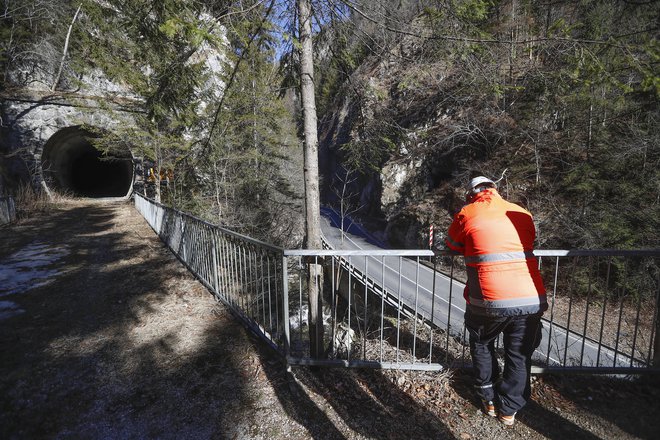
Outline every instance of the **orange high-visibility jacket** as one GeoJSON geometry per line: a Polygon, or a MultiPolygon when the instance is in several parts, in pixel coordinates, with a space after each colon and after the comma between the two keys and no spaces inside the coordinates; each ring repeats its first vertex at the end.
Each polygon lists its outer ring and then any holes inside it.
{"type": "Polygon", "coordinates": [[[531,214],[521,207],[502,199],[495,189],[488,189],[479,193],[455,216],[448,232],[446,243],[449,248],[459,252],[465,256],[468,279],[464,294],[470,310],[477,314],[495,316],[508,316],[538,313],[547,310],[547,304],[545,292],[537,261],[533,254],[533,245],[535,237],[535,228],[531,214]]]}

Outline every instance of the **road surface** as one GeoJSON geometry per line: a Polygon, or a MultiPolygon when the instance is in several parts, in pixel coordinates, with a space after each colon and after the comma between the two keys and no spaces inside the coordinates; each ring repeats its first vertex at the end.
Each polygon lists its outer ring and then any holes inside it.
{"type": "MultiPolygon", "coordinates": [[[[394,306],[401,305],[411,313],[415,313],[439,328],[446,330],[453,336],[463,336],[463,318],[466,304],[463,295],[464,284],[454,280],[413,259],[393,256],[354,256],[346,258],[351,266],[361,273],[366,274],[373,283],[372,290],[378,294],[384,294],[387,301],[394,306]]],[[[614,350],[598,343],[572,331],[568,330],[543,318],[542,341],[533,358],[540,363],[547,366],[618,367],[632,367],[639,366],[637,360],[631,364],[630,356],[620,353],[615,354],[614,350]]],[[[322,208],[321,228],[327,245],[336,250],[363,250],[382,251],[384,247],[375,245],[380,242],[360,226],[349,221],[351,232],[344,232],[343,237],[339,227],[339,215],[331,209],[322,208]]]]}

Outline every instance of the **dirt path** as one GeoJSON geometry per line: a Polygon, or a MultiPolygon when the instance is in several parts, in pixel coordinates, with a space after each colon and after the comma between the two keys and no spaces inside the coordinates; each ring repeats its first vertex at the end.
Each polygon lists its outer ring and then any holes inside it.
{"type": "Polygon", "coordinates": [[[314,373],[298,368],[288,375],[277,357],[248,334],[172,256],[130,204],[109,204],[72,201],[53,209],[49,214],[0,229],[0,439],[66,438],[336,439],[348,439],[609,438],[654,438],[659,429],[660,387],[648,383],[591,378],[545,378],[534,383],[535,400],[520,416],[520,423],[508,430],[475,410],[467,377],[421,373],[331,370],[314,373]]]}

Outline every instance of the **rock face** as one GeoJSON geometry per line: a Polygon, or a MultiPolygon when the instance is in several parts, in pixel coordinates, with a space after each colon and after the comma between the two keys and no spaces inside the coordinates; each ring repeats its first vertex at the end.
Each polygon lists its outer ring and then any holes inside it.
{"type": "Polygon", "coordinates": [[[422,111],[430,112],[432,108],[400,110],[401,101],[411,99],[397,90],[397,68],[385,59],[375,63],[365,63],[351,76],[350,86],[342,91],[341,100],[332,116],[325,118],[326,124],[322,129],[323,136],[320,143],[320,160],[326,189],[324,202],[331,205],[337,203],[336,191],[331,190],[338,185],[338,176],[342,176],[345,171],[346,154],[342,145],[365,141],[369,136],[376,137],[375,143],[366,144],[365,149],[378,153],[367,157],[372,159],[373,170],[364,170],[348,191],[357,194],[356,198],[360,200],[360,208],[357,213],[363,221],[378,229],[372,232],[383,234],[390,247],[405,248],[421,248],[428,242],[428,225],[432,220],[429,208],[422,205],[425,197],[439,182],[434,176],[434,166],[425,152],[428,148],[424,133],[428,129],[429,119],[435,116],[426,117],[422,111]],[[396,126],[400,129],[398,135],[392,135],[389,126],[396,126]],[[409,114],[411,110],[418,114],[418,119],[409,114]]]}
{"type": "MultiPolygon", "coordinates": [[[[90,140],[93,136],[93,131],[111,131],[121,125],[134,124],[133,115],[130,111],[124,111],[108,108],[98,100],[67,94],[47,94],[37,91],[31,90],[22,92],[4,100],[0,109],[4,125],[0,142],[3,146],[20,159],[19,163],[12,164],[6,172],[10,184],[30,179],[33,184],[41,186],[48,191],[55,190],[78,193],[79,185],[73,181],[85,180],[85,171],[77,170],[76,166],[90,164],[94,161],[84,159],[94,154],[90,140]]],[[[118,160],[129,161],[124,166],[122,191],[111,193],[115,196],[128,196],[132,187],[133,179],[132,152],[126,149],[112,154],[118,160]]],[[[83,187],[92,185],[84,182],[79,182],[83,187]]],[[[102,166],[96,170],[103,170],[102,166]]]]}
{"type": "MultiPolygon", "coordinates": [[[[386,53],[368,56],[353,72],[343,85],[335,85],[337,92],[327,114],[322,117],[320,146],[325,202],[330,205],[338,203],[332,190],[356,158],[362,165],[354,172],[359,175],[351,190],[361,202],[358,219],[378,229],[372,232],[382,232],[391,247],[418,248],[428,246],[428,232],[431,224],[438,233],[444,233],[451,222],[452,216],[464,202],[460,188],[476,173],[494,177],[508,168],[512,158],[500,153],[505,150],[517,155],[511,140],[516,133],[516,121],[506,112],[501,111],[490,95],[471,90],[464,82],[465,72],[460,70],[461,64],[441,57],[428,55],[420,40],[403,38],[386,53]],[[495,151],[501,154],[495,161],[495,151]]],[[[517,159],[525,169],[527,162],[520,154],[517,159]]]]}
{"type": "MultiPolygon", "coordinates": [[[[52,65],[52,58],[37,56],[32,62],[40,65],[14,66],[7,76],[14,88],[7,92],[0,103],[0,115],[2,123],[0,134],[0,151],[12,158],[0,165],[0,194],[14,192],[19,185],[28,182],[50,193],[54,191],[89,197],[129,197],[135,184],[140,186],[142,179],[141,160],[134,154],[137,149],[124,145],[113,149],[102,156],[93,145],[93,139],[99,133],[112,133],[115,129],[136,126],[135,114],[139,113],[143,99],[125,86],[112,81],[98,68],[89,69],[82,77],[63,76],[58,85],[58,91],[51,91],[57,66],[52,65]],[[60,91],[65,88],[74,91],[60,91]]],[[[224,85],[219,76],[225,61],[224,53],[205,44],[189,59],[190,63],[203,61],[209,74],[203,87],[205,94],[217,100],[223,93],[224,85]]],[[[203,111],[207,103],[201,102],[199,112],[203,111]]],[[[222,28],[218,33],[225,35],[222,28]]]]}
{"type": "Polygon", "coordinates": [[[387,215],[395,214],[398,206],[404,196],[402,192],[406,183],[411,181],[422,165],[421,161],[416,161],[410,159],[401,161],[388,161],[382,168],[380,175],[380,179],[382,183],[382,192],[380,196],[380,200],[381,210],[387,215]]]}

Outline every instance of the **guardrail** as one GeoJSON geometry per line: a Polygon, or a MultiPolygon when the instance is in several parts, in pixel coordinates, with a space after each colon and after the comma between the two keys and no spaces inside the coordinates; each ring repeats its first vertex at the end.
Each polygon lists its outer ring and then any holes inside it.
{"type": "MultiPolygon", "coordinates": [[[[233,232],[135,195],[136,206],[159,236],[210,291],[250,328],[292,364],[432,370],[470,367],[469,349],[463,324],[464,308],[461,259],[449,254],[434,255],[431,251],[397,250],[350,251],[344,250],[285,250],[233,232]],[[317,283],[322,304],[314,304],[323,316],[319,328],[309,329],[309,282],[317,283]],[[310,334],[324,352],[319,358],[310,355],[310,334]],[[309,279],[311,265],[323,267],[322,276],[309,279]]],[[[646,251],[536,251],[546,285],[550,307],[544,316],[542,342],[534,356],[534,372],[562,371],[625,374],[660,371],[652,367],[659,363],[658,304],[660,299],[658,259],[660,250],[646,251]]]]}

